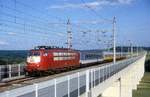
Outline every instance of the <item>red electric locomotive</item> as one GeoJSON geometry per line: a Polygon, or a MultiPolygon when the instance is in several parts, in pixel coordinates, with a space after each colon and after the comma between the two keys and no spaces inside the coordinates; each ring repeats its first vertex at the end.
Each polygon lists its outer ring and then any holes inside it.
{"type": "Polygon", "coordinates": [[[61,48],[45,46],[39,46],[35,48],[36,49],[30,50],[30,51],[27,58],[27,65],[25,69],[25,71],[29,73],[45,71],[50,71],[51,69],[51,71],[55,70],[59,69],[58,70],[70,67],[79,67],[80,65],[80,56],[79,52],[71,49],[61,48]]]}

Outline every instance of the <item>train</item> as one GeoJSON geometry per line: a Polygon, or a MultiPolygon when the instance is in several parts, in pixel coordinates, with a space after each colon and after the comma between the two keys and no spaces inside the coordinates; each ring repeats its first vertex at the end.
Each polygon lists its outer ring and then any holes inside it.
{"type": "MultiPolygon", "coordinates": [[[[109,54],[107,51],[107,53],[101,50],[77,50],[65,48],[61,48],[48,46],[38,46],[33,49],[30,50],[28,54],[26,64],[25,71],[27,75],[35,74],[43,72],[55,71],[68,70],[72,68],[78,68],[86,66],[93,64],[99,63],[100,62],[113,60],[113,53],[109,52],[109,54]]],[[[121,59],[126,58],[126,54],[124,54],[121,56],[120,57],[120,53],[116,53],[116,59],[121,59]]]]}

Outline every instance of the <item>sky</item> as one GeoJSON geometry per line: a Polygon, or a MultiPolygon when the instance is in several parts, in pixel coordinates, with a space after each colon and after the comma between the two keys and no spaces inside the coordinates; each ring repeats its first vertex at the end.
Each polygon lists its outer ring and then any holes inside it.
{"type": "Polygon", "coordinates": [[[117,45],[130,45],[129,39],[133,45],[138,46],[150,46],[150,38],[149,40],[150,32],[150,1],[148,0],[0,0],[0,50],[23,50],[30,49],[38,45],[46,45],[53,46],[53,45],[61,47],[66,47],[67,37],[67,24],[68,18],[70,21],[70,25],[72,33],[72,44],[74,49],[95,49],[111,47],[112,41],[112,22],[114,15],[116,18],[116,23],[115,28],[117,43],[117,45]]]}

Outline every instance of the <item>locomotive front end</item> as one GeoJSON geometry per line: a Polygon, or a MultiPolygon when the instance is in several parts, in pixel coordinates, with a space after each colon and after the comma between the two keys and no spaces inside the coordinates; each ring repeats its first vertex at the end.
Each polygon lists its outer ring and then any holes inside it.
{"type": "Polygon", "coordinates": [[[39,51],[30,51],[27,57],[26,64],[27,62],[27,65],[25,69],[26,72],[31,73],[35,71],[38,71],[36,70],[40,67],[41,59],[41,52],[39,51]]]}

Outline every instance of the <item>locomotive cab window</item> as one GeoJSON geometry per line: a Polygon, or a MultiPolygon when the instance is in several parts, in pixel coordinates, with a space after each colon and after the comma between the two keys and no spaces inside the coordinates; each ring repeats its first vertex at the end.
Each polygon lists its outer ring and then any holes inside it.
{"type": "Polygon", "coordinates": [[[30,63],[39,63],[41,61],[40,52],[36,52],[38,51],[34,52],[36,51],[32,52],[29,52],[27,59],[27,62],[30,63]]]}
{"type": "Polygon", "coordinates": [[[40,52],[30,52],[29,51],[28,56],[40,56],[40,52]]]}

